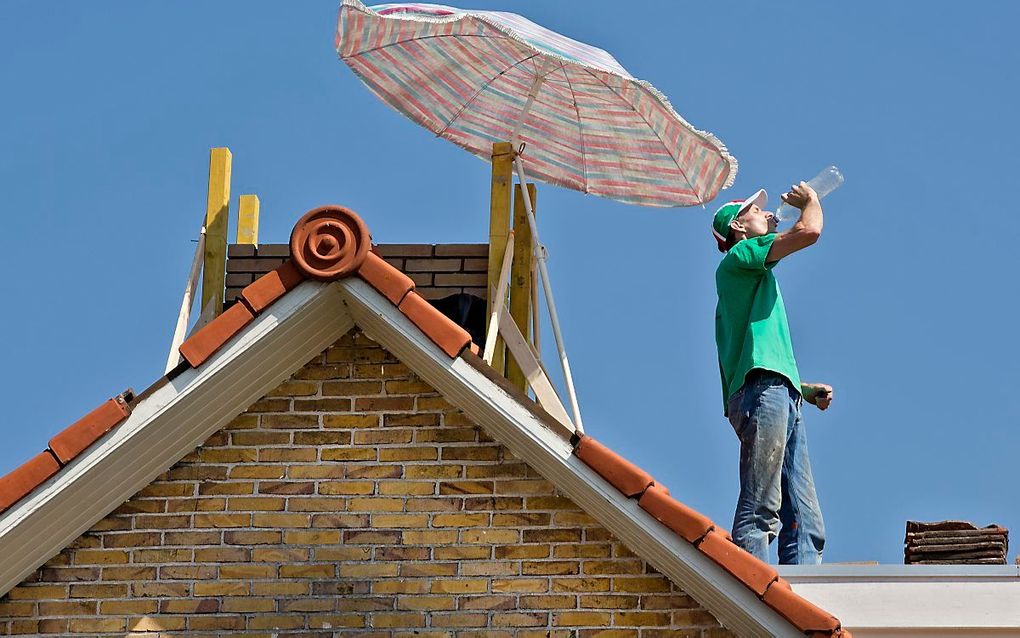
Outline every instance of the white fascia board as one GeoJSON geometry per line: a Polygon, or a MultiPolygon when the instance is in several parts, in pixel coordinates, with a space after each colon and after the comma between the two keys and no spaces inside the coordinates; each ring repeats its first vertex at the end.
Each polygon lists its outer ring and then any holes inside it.
{"type": "Polygon", "coordinates": [[[1020,565],[983,566],[979,565],[822,565],[818,566],[782,566],[779,571],[797,593],[835,614],[856,637],[923,635],[982,636],[1020,634],[1020,565]]]}
{"type": "Polygon", "coordinates": [[[741,636],[803,636],[795,628],[760,600],[741,583],[688,543],[640,509],[636,501],[625,497],[575,456],[563,428],[543,420],[480,371],[460,357],[451,359],[437,347],[393,305],[363,281],[350,278],[338,282],[355,323],[371,338],[385,347],[513,453],[531,466],[629,547],[710,611],[730,630],[741,636]]]}
{"type": "Polygon", "coordinates": [[[353,320],[347,312],[337,289],[326,284],[308,281],[289,292],[197,369],[188,369],[140,400],[129,417],[27,497],[0,516],[0,595],[5,593],[208,438],[353,327],[353,320]]]}

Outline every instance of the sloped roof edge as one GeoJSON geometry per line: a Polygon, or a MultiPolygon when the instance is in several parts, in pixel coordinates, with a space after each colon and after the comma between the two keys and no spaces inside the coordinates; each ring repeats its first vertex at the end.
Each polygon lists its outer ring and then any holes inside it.
{"type": "Polygon", "coordinates": [[[139,398],[128,418],[0,516],[0,595],[7,592],[33,571],[166,470],[314,356],[355,326],[334,286],[317,282],[304,282],[224,346],[201,367],[188,369],[171,379],[163,378],[139,398]]]}

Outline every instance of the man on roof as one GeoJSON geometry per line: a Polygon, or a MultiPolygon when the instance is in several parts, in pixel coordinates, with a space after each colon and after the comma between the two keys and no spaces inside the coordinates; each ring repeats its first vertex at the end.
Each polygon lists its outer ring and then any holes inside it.
{"type": "Polygon", "coordinates": [[[731,534],[736,544],[768,563],[768,545],[779,535],[778,557],[781,564],[820,564],[825,535],[811,470],[801,411],[803,400],[825,411],[834,397],[830,385],[801,382],[793,352],[786,312],[773,267],[782,259],[815,243],[822,232],[823,216],[817,193],[803,181],[782,196],[783,201],[801,210],[799,220],[787,231],[779,233],[774,215],[764,209],[768,195],[762,189],[749,198],[720,206],[713,219],[713,233],[724,256],[716,271],[718,300],[715,324],[725,412],[740,441],[740,490],[731,534]]]}

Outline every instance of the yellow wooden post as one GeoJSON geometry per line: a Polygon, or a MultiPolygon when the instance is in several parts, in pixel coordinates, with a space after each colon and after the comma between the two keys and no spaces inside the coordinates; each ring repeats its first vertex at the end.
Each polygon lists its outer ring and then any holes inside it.
{"type": "Polygon", "coordinates": [[[202,311],[209,309],[211,318],[222,314],[224,294],[228,215],[228,206],[230,194],[231,166],[232,156],[228,148],[211,148],[210,157],[206,222],[206,236],[202,292],[202,311]]]}
{"type": "MultiPolygon", "coordinates": [[[[520,184],[516,184],[514,191],[513,229],[515,234],[513,258],[510,277],[510,314],[525,339],[530,339],[531,278],[533,250],[531,229],[528,220],[520,184]]],[[[509,358],[507,365],[507,379],[522,391],[526,391],[526,378],[520,367],[513,358],[509,358]]],[[[527,184],[533,211],[537,216],[535,184],[527,184]]]]}
{"type": "Polygon", "coordinates": [[[238,222],[236,236],[236,244],[243,244],[258,245],[258,239],[259,211],[260,202],[257,195],[252,194],[240,195],[239,204],[238,222]]]}
{"type": "MultiPolygon", "coordinates": [[[[498,142],[493,144],[491,163],[492,168],[490,210],[490,220],[487,291],[491,291],[497,287],[509,232],[512,177],[514,152],[512,144],[505,142],[498,142]]],[[[504,345],[502,338],[496,340],[495,354],[492,361],[493,368],[501,374],[505,374],[504,345]]],[[[487,316],[491,315],[494,301],[490,292],[487,307],[487,316]]]]}

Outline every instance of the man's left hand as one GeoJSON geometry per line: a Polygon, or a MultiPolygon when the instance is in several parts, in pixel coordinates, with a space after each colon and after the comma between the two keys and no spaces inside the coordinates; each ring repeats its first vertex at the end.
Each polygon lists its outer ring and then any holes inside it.
{"type": "Polygon", "coordinates": [[[833,398],[833,389],[830,385],[813,383],[803,383],[801,386],[802,394],[805,400],[824,411],[828,408],[833,398]]]}

